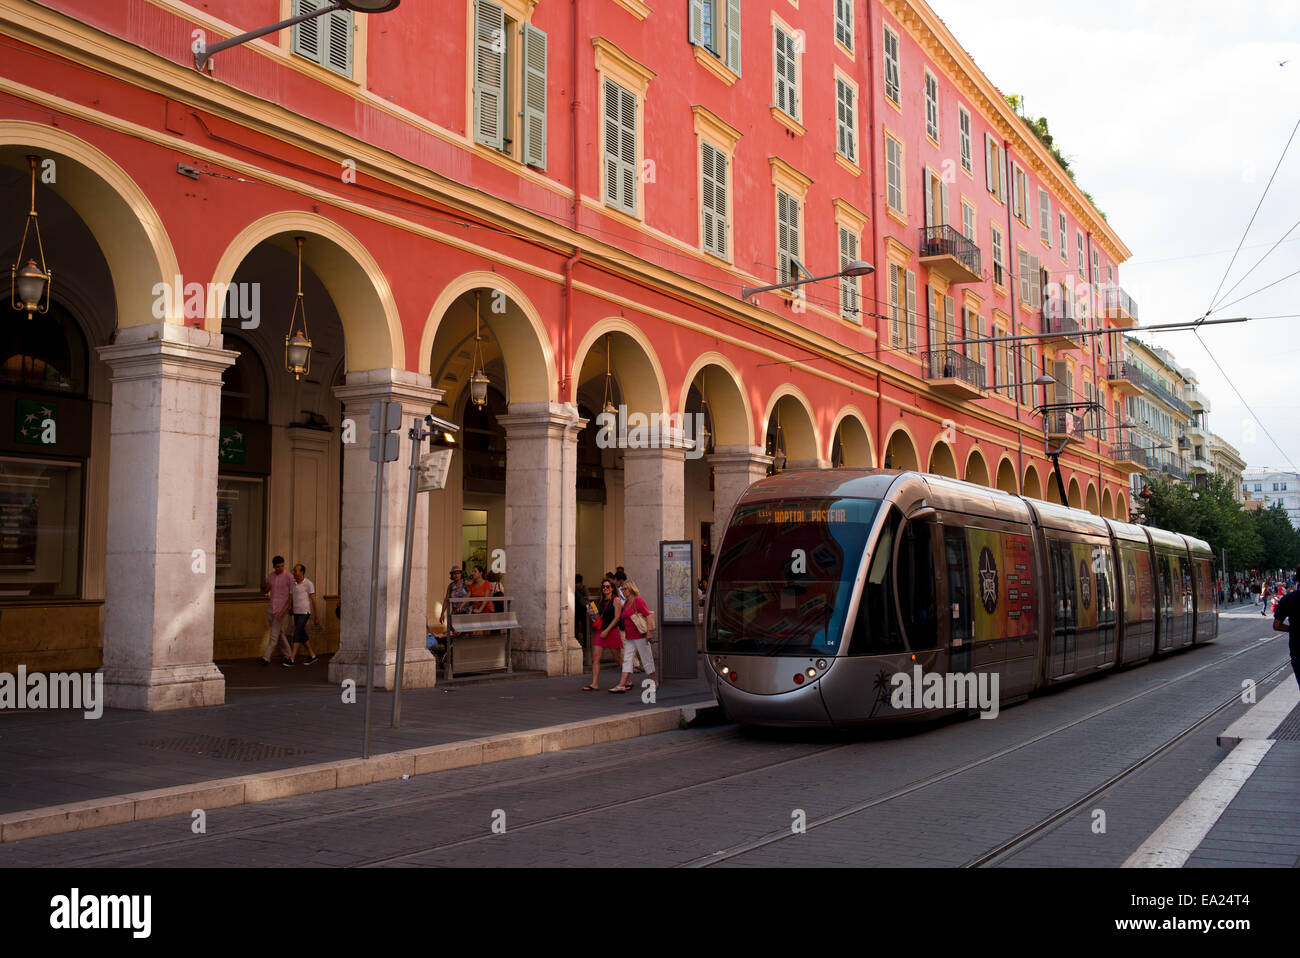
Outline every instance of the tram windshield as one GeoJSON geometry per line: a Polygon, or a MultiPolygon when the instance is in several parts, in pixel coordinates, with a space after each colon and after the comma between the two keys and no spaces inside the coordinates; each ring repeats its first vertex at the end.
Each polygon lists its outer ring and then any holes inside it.
{"type": "Polygon", "coordinates": [[[707,629],[707,648],[712,653],[832,655],[839,651],[855,579],[871,527],[881,504],[878,500],[820,498],[783,500],[750,504],[738,509],[721,543],[712,586],[707,629]]]}

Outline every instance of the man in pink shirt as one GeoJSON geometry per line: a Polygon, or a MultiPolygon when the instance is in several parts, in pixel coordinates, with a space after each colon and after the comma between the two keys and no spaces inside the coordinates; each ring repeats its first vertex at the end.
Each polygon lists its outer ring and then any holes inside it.
{"type": "Polygon", "coordinates": [[[286,667],[292,667],[292,650],[285,629],[286,622],[285,611],[289,601],[294,580],[293,576],[285,570],[285,561],[283,556],[277,555],[272,560],[273,572],[267,576],[262,585],[262,592],[269,595],[268,613],[267,613],[270,637],[264,654],[259,660],[260,664],[270,666],[270,657],[277,644],[281,647],[284,658],[282,665],[286,667]]]}

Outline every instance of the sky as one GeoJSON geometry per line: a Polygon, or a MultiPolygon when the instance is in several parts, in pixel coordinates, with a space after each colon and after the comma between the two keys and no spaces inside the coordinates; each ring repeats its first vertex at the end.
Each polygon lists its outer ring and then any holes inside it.
{"type": "Polygon", "coordinates": [[[1145,341],[1168,349],[1180,365],[1194,372],[1211,406],[1208,427],[1238,449],[1249,468],[1300,468],[1300,130],[1282,155],[1300,120],[1300,0],[1240,0],[1232,4],[1202,0],[1096,0],[1088,4],[1047,0],[928,0],[995,87],[1024,97],[1027,116],[1046,116],[1057,146],[1133,256],[1119,268],[1119,284],[1138,302],[1141,326],[1198,319],[1217,301],[1211,318],[1252,317],[1247,323],[1203,327],[1193,332],[1139,333],[1145,341]],[[1234,303],[1293,272],[1297,275],[1234,303]],[[1258,261],[1294,226],[1294,231],[1262,261],[1258,261]],[[1247,235],[1246,228],[1262,196],[1264,200],[1247,235]]]}

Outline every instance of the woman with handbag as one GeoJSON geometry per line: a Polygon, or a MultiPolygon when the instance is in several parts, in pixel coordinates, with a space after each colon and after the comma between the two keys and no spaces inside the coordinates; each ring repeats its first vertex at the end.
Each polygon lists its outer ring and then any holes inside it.
{"type": "Polygon", "coordinates": [[[641,597],[636,583],[628,578],[623,584],[626,599],[620,612],[626,635],[623,648],[623,673],[619,684],[609,691],[613,693],[624,693],[631,690],[630,680],[632,671],[634,654],[639,654],[649,679],[657,687],[655,680],[655,667],[648,640],[654,633],[654,615],[641,597]]]}
{"type": "Polygon", "coordinates": [[[609,649],[614,653],[616,662],[623,649],[623,623],[622,616],[623,604],[614,590],[614,581],[606,577],[602,582],[599,603],[599,616],[593,624],[594,635],[592,643],[592,682],[582,690],[594,691],[599,689],[598,680],[604,650],[609,649]]]}

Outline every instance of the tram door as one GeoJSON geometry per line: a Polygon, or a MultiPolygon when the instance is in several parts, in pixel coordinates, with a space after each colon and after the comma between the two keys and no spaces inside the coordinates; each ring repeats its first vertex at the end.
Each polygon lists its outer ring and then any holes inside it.
{"type": "Polygon", "coordinates": [[[1077,587],[1072,552],[1069,542],[1048,540],[1052,583],[1053,621],[1053,635],[1050,653],[1050,666],[1049,677],[1054,679],[1073,674],[1076,670],[1077,648],[1077,587]]]}
{"type": "Polygon", "coordinates": [[[1160,589],[1160,622],[1161,628],[1160,647],[1162,651],[1181,647],[1184,643],[1183,618],[1180,607],[1180,585],[1175,575],[1176,562],[1168,554],[1160,553],[1157,557],[1157,567],[1160,589]]]}
{"type": "Polygon", "coordinates": [[[949,610],[949,653],[948,672],[963,673],[971,671],[974,636],[970,589],[971,580],[969,554],[967,538],[962,529],[946,527],[944,533],[949,610]]]}
{"type": "Polygon", "coordinates": [[[1191,563],[1185,555],[1178,555],[1176,566],[1179,576],[1181,618],[1183,623],[1182,630],[1182,644],[1189,644],[1194,640],[1195,618],[1192,572],[1191,563]]]}

